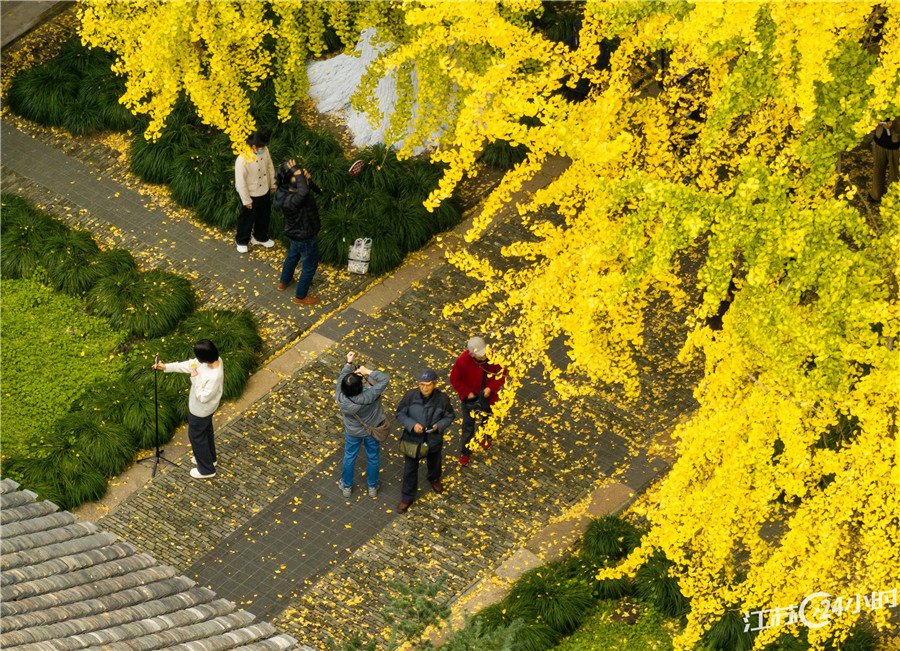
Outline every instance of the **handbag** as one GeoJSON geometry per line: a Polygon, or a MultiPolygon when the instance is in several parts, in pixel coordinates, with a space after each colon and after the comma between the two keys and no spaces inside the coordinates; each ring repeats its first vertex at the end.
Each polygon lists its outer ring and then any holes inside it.
{"type": "Polygon", "coordinates": [[[371,238],[358,238],[349,249],[348,264],[348,271],[352,273],[363,274],[367,274],[371,255],[372,242],[371,238]]]}
{"type": "Polygon", "coordinates": [[[358,415],[354,414],[354,416],[363,426],[367,433],[380,443],[385,441],[390,433],[392,425],[392,423],[386,414],[384,420],[379,426],[371,426],[361,419],[358,415]]]}
{"type": "Polygon", "coordinates": [[[428,455],[430,450],[429,445],[425,442],[423,437],[422,443],[416,443],[412,441],[401,439],[400,444],[400,451],[404,456],[416,459],[420,459],[428,455]]]}

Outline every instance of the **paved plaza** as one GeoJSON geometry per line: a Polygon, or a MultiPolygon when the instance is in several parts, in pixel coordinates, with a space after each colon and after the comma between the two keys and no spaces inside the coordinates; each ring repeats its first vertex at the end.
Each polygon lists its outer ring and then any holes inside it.
{"type": "MultiPolygon", "coordinates": [[[[423,366],[436,368],[445,391],[451,365],[491,307],[444,319],[443,306],[463,299],[480,285],[447,262],[445,253],[463,245],[460,230],[444,235],[387,278],[358,277],[337,269],[323,268],[312,289],[324,299],[314,309],[297,307],[274,288],[283,251],[254,251],[243,257],[235,252],[230,235],[208,231],[153,195],[135,190],[115,150],[101,143],[76,144],[4,118],[2,161],[3,191],[21,194],[72,225],[89,229],[101,243],[129,248],[142,263],[190,276],[205,306],[252,310],[263,325],[268,360],[252,380],[243,399],[224,406],[217,425],[218,473],[213,481],[191,480],[188,451],[150,481],[150,467],[138,468],[144,485],[98,520],[98,524],[313,648],[357,630],[366,638],[384,634],[380,610],[392,600],[391,581],[446,575],[446,597],[457,598],[522,551],[539,532],[547,530],[600,485],[619,490],[618,508],[668,468],[666,461],[646,454],[649,444],[693,406],[690,371],[674,363],[681,325],[671,320],[666,304],[657,305],[641,363],[644,395],[637,403],[624,404],[605,386],[579,411],[558,399],[538,369],[525,381],[516,409],[490,450],[476,454],[468,468],[458,466],[458,420],[445,445],[445,493],[439,496],[427,491],[423,463],[419,497],[407,514],[397,514],[402,460],[394,440],[382,446],[381,490],[376,500],[365,496],[364,462],[359,463],[354,495],[346,501],[336,487],[344,445],[340,417],[333,400],[335,381],[348,350],[358,350],[367,366],[384,370],[393,378],[384,402],[391,411],[423,366]]],[[[501,247],[526,235],[510,207],[471,249],[500,265],[510,265],[500,254],[501,247]]],[[[528,190],[534,191],[565,168],[565,161],[553,160],[528,190]]],[[[552,355],[565,356],[561,343],[552,355]]]]}

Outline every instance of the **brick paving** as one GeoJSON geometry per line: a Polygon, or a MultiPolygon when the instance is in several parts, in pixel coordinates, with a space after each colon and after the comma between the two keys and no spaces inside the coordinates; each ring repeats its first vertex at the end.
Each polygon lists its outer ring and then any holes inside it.
{"type": "MultiPolygon", "coordinates": [[[[166,210],[84,159],[112,156],[101,148],[85,147],[70,153],[3,120],[3,191],[20,193],[90,231],[105,244],[125,246],[149,266],[160,266],[191,277],[205,300],[253,309],[272,329],[267,333],[270,351],[302,333],[312,333],[328,342],[324,352],[309,358],[217,432],[218,474],[212,482],[191,481],[187,454],[178,468],[166,468],[99,523],[305,643],[317,646],[354,630],[369,638],[384,632],[380,609],[391,601],[390,580],[447,574],[447,596],[460,594],[601,481],[613,479],[639,491],[666,466],[642,453],[653,437],[694,406],[689,387],[697,370],[678,367],[673,361],[681,325],[668,318],[671,312],[661,303],[648,331],[641,368],[645,394],[635,404],[619,404],[614,391],[599,386],[597,396],[581,405],[561,403],[537,370],[521,390],[518,418],[504,428],[491,450],[476,454],[469,468],[458,467],[458,428],[454,428],[445,446],[445,493],[441,496],[425,491],[423,463],[419,498],[405,516],[395,513],[400,481],[400,458],[393,443],[382,447],[381,493],[374,501],[358,488],[350,500],[343,499],[336,486],[343,446],[340,418],[333,401],[334,383],[347,350],[359,350],[368,366],[386,370],[394,379],[384,401],[394,406],[423,364],[434,367],[446,379],[453,360],[487,314],[488,304],[469,314],[442,318],[442,306],[462,299],[479,285],[445,262],[436,265],[425,278],[378,311],[363,312],[349,303],[370,281],[327,269],[317,291],[326,299],[313,316],[298,314],[271,285],[279,261],[275,255],[237,256],[228,236],[215,237],[188,220],[172,218],[166,210]]],[[[472,248],[503,266],[511,264],[500,255],[501,246],[527,235],[515,220],[501,221],[472,248]]],[[[362,453],[357,468],[357,487],[365,485],[362,453]]],[[[560,344],[550,354],[565,356],[560,344]]]]}

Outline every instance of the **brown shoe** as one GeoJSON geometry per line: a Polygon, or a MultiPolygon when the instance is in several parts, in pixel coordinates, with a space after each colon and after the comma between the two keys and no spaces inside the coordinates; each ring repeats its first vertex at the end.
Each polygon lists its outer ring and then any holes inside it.
{"type": "Polygon", "coordinates": [[[398,512],[403,513],[407,512],[408,508],[409,508],[410,504],[409,502],[400,502],[397,507],[398,512]]]}
{"type": "Polygon", "coordinates": [[[434,492],[440,495],[443,491],[443,485],[440,479],[433,481],[431,483],[434,492]]]}
{"type": "Polygon", "coordinates": [[[284,291],[287,287],[288,285],[280,282],[278,283],[277,284],[277,290],[280,291],[284,291]]]}
{"type": "Polygon", "coordinates": [[[300,305],[314,305],[321,301],[318,297],[312,295],[308,295],[302,299],[298,299],[297,297],[293,297],[293,303],[300,305]]]}

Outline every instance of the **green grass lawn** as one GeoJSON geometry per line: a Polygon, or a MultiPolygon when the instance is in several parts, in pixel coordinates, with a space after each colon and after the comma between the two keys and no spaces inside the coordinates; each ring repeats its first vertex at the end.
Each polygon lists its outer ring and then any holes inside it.
{"type": "Polygon", "coordinates": [[[673,649],[672,636],[676,631],[674,620],[667,619],[651,606],[646,604],[634,604],[627,599],[622,601],[610,600],[600,601],[595,611],[582,625],[578,630],[555,647],[553,651],[585,651],[594,650],[615,651],[669,651],[673,649]],[[625,621],[616,621],[626,619],[635,623],[630,624],[625,621]],[[636,609],[637,615],[628,615],[636,609]]]}
{"type": "Polygon", "coordinates": [[[123,358],[112,353],[127,339],[127,332],[112,330],[106,319],[85,314],[81,299],[56,292],[32,279],[17,280],[3,280],[0,325],[2,332],[2,373],[0,377],[2,449],[4,459],[20,454],[28,455],[29,447],[41,444],[42,438],[52,430],[56,420],[68,411],[74,399],[88,386],[105,377],[120,374],[123,358]]]}

